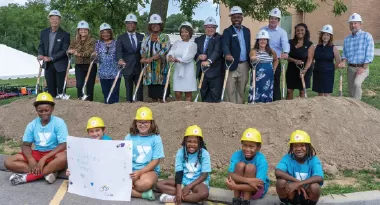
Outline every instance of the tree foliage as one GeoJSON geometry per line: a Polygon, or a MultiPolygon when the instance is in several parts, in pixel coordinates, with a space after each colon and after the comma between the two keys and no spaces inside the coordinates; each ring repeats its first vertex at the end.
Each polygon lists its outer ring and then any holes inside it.
{"type": "MultiPolygon", "coordinates": [[[[273,8],[277,7],[283,11],[290,7],[295,7],[297,10],[309,13],[313,11],[318,8],[321,3],[328,4],[327,0],[213,0],[213,3],[220,5],[221,3],[228,6],[230,8],[234,6],[240,6],[243,10],[246,16],[248,16],[256,20],[262,21],[268,18],[268,14],[273,8]]],[[[208,2],[208,0],[172,0],[179,3],[182,13],[191,18],[193,14],[194,9],[198,7],[201,3],[208,2]]],[[[343,1],[344,0],[333,0],[332,11],[336,16],[340,15],[347,11],[347,8],[343,1]]]]}

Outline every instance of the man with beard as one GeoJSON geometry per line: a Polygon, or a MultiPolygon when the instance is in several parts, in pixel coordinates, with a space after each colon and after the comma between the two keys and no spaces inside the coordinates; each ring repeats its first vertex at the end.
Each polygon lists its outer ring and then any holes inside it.
{"type": "Polygon", "coordinates": [[[224,30],[223,35],[222,45],[223,53],[228,64],[233,63],[229,69],[229,73],[226,86],[226,101],[239,104],[244,104],[244,95],[249,76],[248,72],[250,65],[248,61],[249,59],[249,55],[251,42],[251,35],[250,30],[246,27],[242,25],[243,17],[243,13],[241,8],[237,6],[233,6],[230,12],[230,16],[232,25],[224,30]]]}
{"type": "MultiPolygon", "coordinates": [[[[141,65],[140,61],[141,57],[140,52],[141,47],[141,43],[144,37],[143,34],[136,32],[137,22],[137,17],[133,14],[127,14],[125,21],[127,32],[117,38],[116,53],[119,66],[125,66],[122,72],[124,77],[126,90],[126,98],[127,102],[132,102],[133,90],[133,85],[137,86],[138,79],[141,72],[141,65]]],[[[136,101],[143,101],[143,85],[140,85],[137,94],[136,101]]]]}
{"type": "Polygon", "coordinates": [[[347,79],[349,92],[349,96],[356,99],[360,100],[362,96],[362,84],[364,80],[368,77],[369,73],[369,64],[373,62],[374,56],[374,43],[372,35],[369,33],[361,30],[362,20],[361,15],[355,13],[350,16],[348,21],[350,29],[352,33],[344,39],[344,46],[342,56],[342,61],[338,67],[343,68],[346,66],[346,61],[348,64],[347,75],[347,79]]]}

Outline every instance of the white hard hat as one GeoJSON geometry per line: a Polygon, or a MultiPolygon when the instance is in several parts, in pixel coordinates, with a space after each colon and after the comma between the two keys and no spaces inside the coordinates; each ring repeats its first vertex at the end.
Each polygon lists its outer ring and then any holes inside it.
{"type": "Polygon", "coordinates": [[[324,25],[322,29],[321,28],[320,32],[328,33],[332,35],[333,35],[333,27],[331,25],[327,24],[328,25],[324,25]]]}
{"type": "Polygon", "coordinates": [[[83,20],[79,22],[77,26],[77,29],[89,29],[89,24],[85,21],[83,20]]]}
{"type": "Polygon", "coordinates": [[[180,27],[181,28],[183,26],[190,26],[188,27],[193,28],[191,23],[187,21],[186,21],[182,23],[180,27]]]}
{"type": "Polygon", "coordinates": [[[49,17],[52,16],[57,16],[62,17],[60,12],[57,10],[53,10],[49,12],[49,17]]]}
{"type": "Polygon", "coordinates": [[[238,6],[233,6],[230,11],[230,15],[237,14],[243,14],[242,9],[238,6]]]}
{"type": "Polygon", "coordinates": [[[256,35],[256,39],[270,39],[269,34],[266,30],[260,30],[256,35]]]}
{"type": "Polygon", "coordinates": [[[348,22],[362,22],[362,19],[360,15],[356,13],[353,13],[349,18],[348,22]]]}
{"type": "Polygon", "coordinates": [[[271,10],[269,14],[269,16],[278,17],[276,18],[281,18],[281,11],[277,8],[275,8],[271,10]]]}
{"type": "Polygon", "coordinates": [[[132,14],[128,14],[126,17],[124,22],[136,22],[137,23],[138,22],[137,19],[136,15],[135,15],[131,13],[132,14]]]}
{"type": "Polygon", "coordinates": [[[152,14],[150,18],[149,24],[159,24],[163,23],[161,17],[157,14],[152,14]]]}
{"type": "Polygon", "coordinates": [[[112,30],[111,26],[110,25],[106,23],[102,23],[100,26],[100,31],[107,30],[112,30]]]}
{"type": "Polygon", "coordinates": [[[209,25],[213,25],[217,27],[218,27],[218,26],[215,19],[214,18],[210,16],[210,17],[207,18],[204,23],[204,26],[209,25]]]}

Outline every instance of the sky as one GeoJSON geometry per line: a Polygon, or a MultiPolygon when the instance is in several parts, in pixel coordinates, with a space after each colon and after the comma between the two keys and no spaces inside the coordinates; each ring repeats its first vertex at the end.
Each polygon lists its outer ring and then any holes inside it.
{"type": "MultiPolygon", "coordinates": [[[[194,10],[194,12],[193,19],[198,20],[204,20],[208,17],[210,16],[214,17],[219,26],[220,20],[219,15],[220,14],[216,12],[217,5],[212,3],[212,0],[207,0],[209,1],[201,4],[200,4],[198,8],[194,10]]],[[[173,0],[169,0],[168,16],[172,14],[180,13],[180,10],[178,2],[173,2],[173,0]]],[[[8,4],[9,3],[14,3],[23,4],[28,0],[0,0],[0,6],[4,6],[8,4]]],[[[146,8],[140,8],[140,13],[149,12],[150,6],[148,5],[147,4],[146,8]]]]}

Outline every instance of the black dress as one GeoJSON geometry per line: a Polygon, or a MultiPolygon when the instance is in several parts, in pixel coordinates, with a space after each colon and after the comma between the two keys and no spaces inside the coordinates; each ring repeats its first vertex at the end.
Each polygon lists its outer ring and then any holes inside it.
{"type": "Polygon", "coordinates": [[[324,46],[320,44],[316,48],[314,53],[315,65],[313,75],[313,91],[319,93],[332,93],[333,91],[334,79],[335,70],[334,59],[334,52],[333,50],[334,46],[324,46]]]}
{"type": "MultiPolygon", "coordinates": [[[[303,89],[302,82],[300,76],[300,72],[299,68],[297,68],[296,64],[292,62],[288,62],[288,66],[286,72],[286,78],[287,88],[290,89],[297,89],[301,90],[303,89]]],[[[290,48],[289,57],[293,58],[297,60],[303,60],[305,66],[307,61],[308,55],[308,51],[309,47],[313,44],[311,41],[306,41],[302,47],[296,48],[296,43],[293,42],[293,40],[289,40],[290,48]]],[[[308,70],[304,76],[306,88],[310,88],[310,79],[311,79],[313,64],[308,70]]]]}

